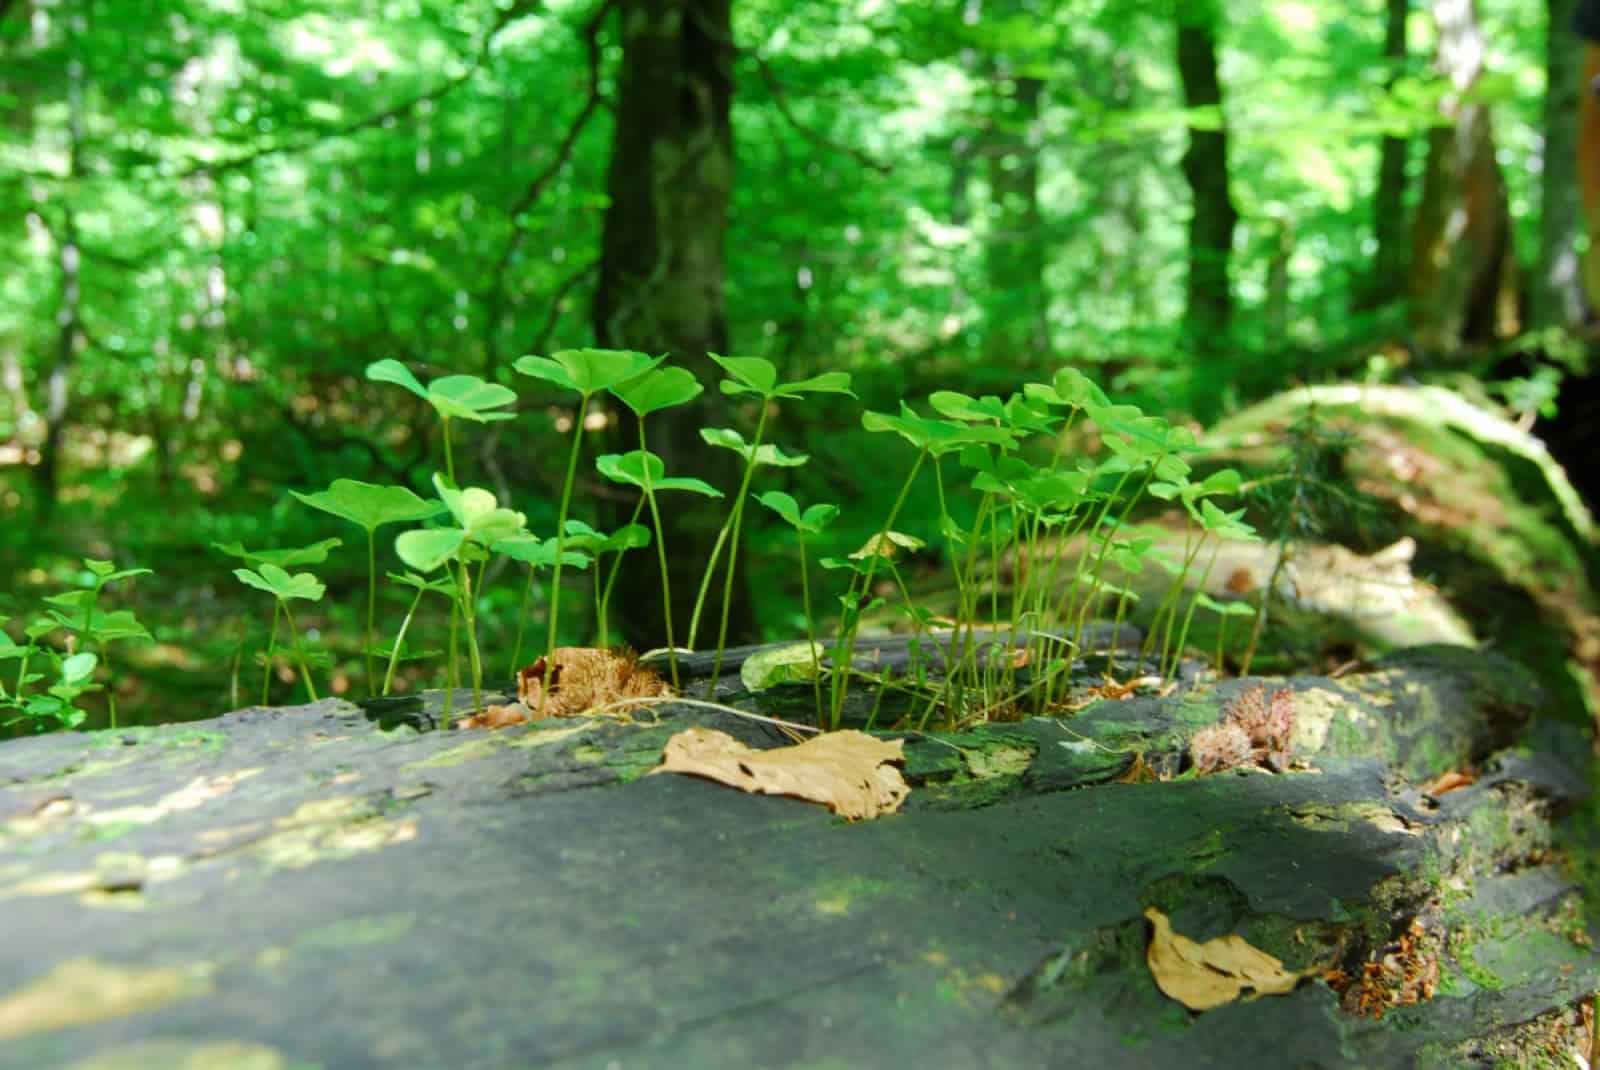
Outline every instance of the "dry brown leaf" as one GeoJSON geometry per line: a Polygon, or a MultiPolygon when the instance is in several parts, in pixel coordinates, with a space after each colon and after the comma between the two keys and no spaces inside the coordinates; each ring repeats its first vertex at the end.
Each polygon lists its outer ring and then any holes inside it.
{"type": "Polygon", "coordinates": [[[650,698],[671,695],[670,687],[654,672],[639,665],[636,657],[630,651],[569,647],[559,647],[518,673],[518,699],[534,719],[577,716],[594,707],[632,698],[650,698]]]}
{"type": "Polygon", "coordinates": [[[1475,784],[1476,777],[1471,771],[1463,770],[1452,770],[1441,775],[1423,788],[1423,794],[1436,798],[1442,795],[1475,784]]]}
{"type": "Polygon", "coordinates": [[[518,701],[505,705],[489,704],[481,713],[469,716],[456,722],[456,727],[460,730],[483,728],[488,729],[496,729],[528,722],[533,719],[528,710],[518,701]]]}
{"type": "Polygon", "coordinates": [[[1167,916],[1153,907],[1144,911],[1154,930],[1147,952],[1147,963],[1160,990],[1192,1010],[1203,1011],[1234,1001],[1242,995],[1286,994],[1306,975],[1285,970],[1281,962],[1232,933],[1201,944],[1174,932],[1167,916]]]}
{"type": "Polygon", "coordinates": [[[903,760],[903,740],[884,741],[858,731],[847,730],[825,734],[797,745],[758,751],[719,731],[693,727],[673,735],[664,747],[662,764],[651,773],[676,772],[702,776],[750,793],[787,795],[825,804],[835,813],[850,820],[868,819],[897,810],[910,791],[900,771],[887,763],[903,760]]]}

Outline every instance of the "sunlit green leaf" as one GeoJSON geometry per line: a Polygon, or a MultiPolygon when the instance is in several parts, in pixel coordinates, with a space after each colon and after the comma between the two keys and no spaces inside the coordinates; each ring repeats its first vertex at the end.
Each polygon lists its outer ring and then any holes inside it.
{"type": "Polygon", "coordinates": [[[703,392],[704,388],[687,369],[675,366],[655,368],[637,377],[610,387],[610,392],[641,418],[657,411],[687,403],[703,392]]]}
{"type": "Polygon", "coordinates": [[[456,556],[466,539],[466,532],[460,528],[441,528],[407,531],[397,537],[395,547],[397,554],[407,566],[425,574],[434,571],[456,556]]]}
{"type": "Polygon", "coordinates": [[[548,381],[587,397],[639,377],[664,360],[665,356],[653,357],[634,351],[586,348],[558,351],[550,357],[524,356],[515,361],[514,368],[524,375],[548,381]]]}
{"type": "Polygon", "coordinates": [[[320,600],[325,592],[325,585],[308,571],[291,575],[276,564],[268,562],[260,564],[259,570],[236,568],[232,572],[242,583],[269,593],[281,600],[301,599],[315,602],[320,600]]]}
{"type": "Polygon", "coordinates": [[[318,564],[326,561],[330,550],[343,544],[343,539],[332,537],[301,548],[280,549],[248,550],[237,542],[223,543],[213,541],[212,546],[224,554],[241,559],[253,564],[270,563],[283,568],[291,568],[299,565],[318,564]]]}
{"type": "Polygon", "coordinates": [[[655,491],[686,491],[716,498],[723,497],[723,493],[702,480],[688,477],[666,477],[664,461],[655,454],[642,451],[632,451],[623,455],[611,454],[602,455],[596,459],[596,465],[601,474],[612,481],[642,488],[648,484],[655,491]]]}
{"type": "Polygon", "coordinates": [[[291,491],[291,495],[306,505],[349,521],[371,533],[384,524],[428,519],[442,511],[442,503],[426,501],[405,487],[376,485],[348,479],[335,479],[327,490],[310,493],[291,491]]]}

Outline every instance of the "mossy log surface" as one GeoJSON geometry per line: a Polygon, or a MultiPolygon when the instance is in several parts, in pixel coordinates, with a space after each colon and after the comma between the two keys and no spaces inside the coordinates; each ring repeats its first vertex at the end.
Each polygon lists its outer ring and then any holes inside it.
{"type": "Polygon", "coordinates": [[[1026,719],[960,735],[908,735],[905,768],[914,789],[902,813],[852,826],[811,805],[674,775],[646,776],[672,732],[705,724],[762,747],[787,743],[775,727],[704,708],[669,704],[625,720],[577,719],[490,732],[385,731],[348,702],[238,711],[209,722],[13,741],[0,748],[0,1068],[136,1068],[879,1067],[1439,1067],[1528,1065],[1576,1043],[1574,1007],[1600,984],[1561,820],[1586,795],[1587,739],[1543,715],[1536,685],[1511,664],[1475,651],[1419,647],[1340,680],[1310,677],[1266,683],[1294,690],[1296,770],[1127,783],[1130,772],[1175,773],[1188,738],[1252,681],[1233,681],[1160,699],[1105,700],[1070,717],[1026,719]],[[1364,1017],[1318,976],[1283,994],[1194,1014],[1159,992],[1144,961],[1150,906],[1196,941],[1235,932],[1296,970],[1336,967],[1357,978],[1409,932],[1407,956],[1437,968],[1430,998],[1364,1017]],[[1434,798],[1422,791],[1433,777],[1470,765],[1477,782],[1434,798]]]}

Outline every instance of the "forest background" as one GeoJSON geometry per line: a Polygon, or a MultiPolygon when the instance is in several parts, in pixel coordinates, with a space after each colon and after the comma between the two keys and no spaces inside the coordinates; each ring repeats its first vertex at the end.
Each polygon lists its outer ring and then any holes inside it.
{"type": "MultiPolygon", "coordinates": [[[[1591,387],[1576,154],[1582,43],[1570,32],[1573,0],[1356,0],[1352,3],[984,0],[271,0],[0,0],[0,615],[20,616],[44,593],[82,582],[84,556],[156,570],[116,594],[156,636],[110,680],[127,720],[171,720],[215,714],[262,636],[214,543],[295,547],[337,533],[347,542],[320,571],[335,595],[301,620],[340,692],[360,657],[361,541],[288,496],[345,477],[428,490],[439,447],[426,404],[362,377],[370,362],[394,357],[424,378],[465,372],[518,389],[517,419],[469,431],[461,481],[489,486],[539,530],[553,528],[574,409],[570,397],[510,373],[519,355],[595,345],[671,354],[713,384],[706,352],[768,357],[790,378],[848,370],[863,407],[887,411],[939,389],[1004,393],[1069,363],[1151,413],[1200,422],[1299,382],[1440,380],[1506,409],[1549,440],[1592,502],[1592,412],[1575,400],[1591,387]]],[[[783,406],[773,436],[814,459],[771,480],[806,501],[879,502],[829,535],[834,552],[858,546],[882,513],[881,442],[867,442],[854,405],[783,406]]],[[[793,637],[802,631],[790,540],[753,520],[735,638],[793,637]]],[[[699,475],[732,492],[732,455],[703,448],[695,429],[755,422],[713,389],[652,442],[673,473],[699,475]]],[[[674,595],[691,596],[718,518],[675,511],[674,595]]],[[[620,524],[632,501],[590,474],[579,491],[589,521],[620,524]]],[[[510,632],[519,590],[484,593],[488,644],[510,632]]],[[[592,450],[630,448],[613,410],[588,413],[592,450]]],[[[648,560],[624,578],[624,606],[659,599],[648,560]]],[[[638,611],[621,623],[632,642],[649,645],[659,614],[638,611]]],[[[297,687],[285,665],[277,697],[297,687]]]]}

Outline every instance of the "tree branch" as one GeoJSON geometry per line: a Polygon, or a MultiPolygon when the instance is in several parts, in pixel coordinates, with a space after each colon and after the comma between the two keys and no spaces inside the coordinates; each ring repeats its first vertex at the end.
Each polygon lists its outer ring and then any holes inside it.
{"type": "Polygon", "coordinates": [[[562,303],[570,292],[578,285],[592,276],[600,266],[600,259],[595,259],[574,272],[561,282],[550,299],[550,306],[543,324],[525,351],[531,353],[540,353],[545,349],[562,313],[562,303]]]}
{"type": "MultiPolygon", "coordinates": [[[[586,51],[588,80],[584,102],[568,127],[552,158],[508,209],[512,232],[492,268],[486,304],[484,378],[493,381],[499,364],[498,349],[495,340],[504,303],[504,276],[526,236],[527,228],[518,220],[538,199],[571,158],[579,138],[601,104],[601,54],[599,32],[605,18],[615,8],[616,0],[602,0],[584,24],[582,32],[586,51]]],[[[555,310],[559,310],[559,299],[571,288],[570,279],[558,289],[555,310]]],[[[554,326],[548,321],[542,337],[554,326]]]]}
{"type": "Polygon", "coordinates": [[[833,140],[820,132],[805,125],[793,112],[784,87],[766,58],[754,50],[740,50],[754,61],[772,96],[779,113],[800,136],[825,149],[848,156],[862,166],[884,175],[893,174],[893,164],[879,160],[862,150],[833,140]]]}
{"type": "Polygon", "coordinates": [[[430,89],[381,111],[347,123],[323,129],[304,139],[263,146],[237,156],[217,161],[191,161],[187,167],[177,172],[177,178],[190,177],[203,173],[214,175],[245,168],[259,160],[278,155],[303,152],[328,141],[341,139],[409,116],[421,106],[439,101],[470,80],[482,69],[499,34],[514,22],[531,11],[538,0],[517,0],[511,6],[498,13],[493,23],[481,40],[465,70],[430,89]]]}
{"type": "Polygon", "coordinates": [[[730,35],[711,25],[699,11],[693,11],[692,15],[704,33],[739,55],[746,56],[754,61],[763,80],[772,94],[779,113],[799,135],[820,147],[849,157],[864,167],[885,175],[893,173],[894,165],[877,159],[864,151],[833,140],[826,135],[805,125],[794,113],[790,106],[785,88],[768,61],[759,51],[739,46],[730,35]]]}

